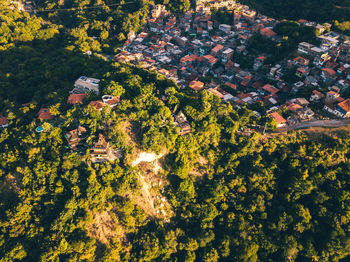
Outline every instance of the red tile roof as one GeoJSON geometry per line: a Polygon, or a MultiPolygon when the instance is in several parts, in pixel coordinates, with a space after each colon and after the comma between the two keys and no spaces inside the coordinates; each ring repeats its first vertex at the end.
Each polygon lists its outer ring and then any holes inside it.
{"type": "Polygon", "coordinates": [[[108,105],[112,106],[115,105],[120,102],[120,97],[118,96],[113,96],[113,98],[107,101],[105,101],[105,104],[108,105]]]}
{"type": "Polygon", "coordinates": [[[331,76],[337,75],[336,74],[336,73],[333,69],[329,68],[324,68],[321,70],[327,73],[331,76]]]}
{"type": "Polygon", "coordinates": [[[282,124],[286,123],[286,120],[279,114],[280,113],[274,112],[269,114],[277,123],[278,124],[282,124]]]}
{"type": "Polygon", "coordinates": [[[38,115],[38,119],[43,120],[52,120],[53,118],[52,114],[50,112],[47,108],[41,108],[39,111],[38,115]]]}
{"type": "Polygon", "coordinates": [[[246,97],[250,97],[253,95],[249,94],[241,93],[242,94],[238,94],[237,97],[241,99],[248,98],[246,97]]]}
{"type": "Polygon", "coordinates": [[[223,49],[225,47],[223,45],[219,44],[217,45],[211,50],[213,53],[217,53],[223,49]]]}
{"type": "Polygon", "coordinates": [[[198,58],[198,56],[194,54],[190,55],[188,55],[181,58],[180,61],[181,63],[185,63],[190,62],[190,63],[196,61],[198,58]]]}
{"type": "Polygon", "coordinates": [[[344,100],[344,101],[339,103],[338,106],[344,110],[344,111],[348,113],[349,111],[350,113],[350,100],[348,99],[344,100]]]}
{"type": "Polygon", "coordinates": [[[221,99],[225,98],[224,97],[224,95],[218,91],[218,90],[214,88],[210,88],[209,91],[209,92],[218,97],[221,99]]]}
{"type": "Polygon", "coordinates": [[[321,98],[325,97],[323,96],[326,96],[317,90],[313,90],[313,92],[311,92],[321,98]]]}
{"type": "Polygon", "coordinates": [[[236,89],[237,87],[238,86],[229,82],[227,82],[226,81],[225,86],[231,87],[229,88],[236,89]]]}
{"type": "Polygon", "coordinates": [[[0,124],[1,126],[6,125],[8,125],[8,121],[6,117],[0,117],[0,124]]]}
{"type": "Polygon", "coordinates": [[[69,104],[73,104],[71,105],[78,104],[82,104],[83,99],[88,95],[86,94],[72,94],[68,97],[67,102],[69,104]]]}
{"type": "Polygon", "coordinates": [[[272,94],[277,94],[275,93],[279,92],[279,89],[272,86],[273,85],[267,84],[265,85],[261,88],[268,92],[272,94]]]}
{"type": "Polygon", "coordinates": [[[263,85],[263,82],[259,81],[257,81],[253,83],[252,86],[253,88],[257,89],[261,89],[263,85]]]}
{"type": "Polygon", "coordinates": [[[91,101],[89,104],[89,106],[93,107],[98,110],[102,109],[105,105],[104,104],[101,100],[96,100],[98,101],[91,101]]]}
{"type": "Polygon", "coordinates": [[[204,58],[209,61],[210,64],[214,64],[219,60],[217,59],[211,55],[205,55],[204,58]]]}
{"type": "Polygon", "coordinates": [[[262,56],[257,57],[257,60],[259,60],[263,62],[264,62],[267,57],[262,55],[262,56]]]}
{"type": "Polygon", "coordinates": [[[295,104],[294,103],[290,104],[288,107],[287,105],[288,110],[292,111],[293,112],[294,112],[303,108],[303,107],[298,104],[295,104]]]}
{"type": "Polygon", "coordinates": [[[310,60],[307,59],[299,56],[295,58],[292,60],[303,65],[308,65],[310,61],[310,60]]]}
{"type": "Polygon", "coordinates": [[[196,91],[199,91],[203,89],[204,87],[204,83],[200,81],[191,81],[189,85],[189,87],[196,91]]]}
{"type": "Polygon", "coordinates": [[[276,35],[276,34],[272,29],[266,28],[264,28],[260,30],[260,34],[263,36],[268,37],[272,37],[276,35]]]}
{"type": "Polygon", "coordinates": [[[350,113],[350,100],[348,99],[344,100],[344,101],[339,103],[338,106],[342,108],[344,111],[348,113],[349,111],[350,113]]]}

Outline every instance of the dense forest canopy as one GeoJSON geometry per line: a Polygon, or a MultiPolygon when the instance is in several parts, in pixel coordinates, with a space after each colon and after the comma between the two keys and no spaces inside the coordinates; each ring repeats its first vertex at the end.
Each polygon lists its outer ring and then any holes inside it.
{"type": "MultiPolygon", "coordinates": [[[[9,119],[9,127],[0,131],[0,261],[345,261],[349,261],[350,249],[350,175],[349,155],[350,137],[347,132],[327,135],[300,132],[283,135],[244,135],[241,131],[256,120],[251,111],[243,107],[240,111],[206,91],[199,93],[187,89],[181,90],[175,82],[160,74],[126,64],[107,62],[94,56],[83,55],[81,50],[112,48],[110,32],[126,33],[130,28],[120,25],[147,15],[148,2],[142,1],[131,9],[102,9],[88,16],[83,10],[73,14],[48,13],[49,22],[40,16],[9,10],[1,14],[0,87],[0,113],[9,119]],[[115,109],[96,110],[88,104],[99,97],[90,93],[82,103],[73,107],[67,104],[67,98],[75,80],[82,75],[101,79],[101,93],[120,95],[121,101],[115,109]],[[112,147],[122,150],[123,157],[118,160],[96,164],[90,162],[92,146],[101,133],[112,147]],[[148,167],[133,162],[141,152],[152,152],[160,157],[160,166],[154,172],[158,180],[152,191],[147,189],[145,179],[152,174],[148,167]],[[84,126],[88,131],[82,151],[73,151],[68,146],[65,134],[78,126],[84,126]],[[187,116],[192,132],[181,137],[173,118],[180,110],[187,116]],[[165,216],[146,208],[141,192],[151,193],[166,201],[155,203],[165,216]],[[37,119],[40,108],[47,108],[54,117],[50,125],[37,119]],[[42,127],[43,132],[36,132],[36,127],[42,127]],[[104,39],[104,30],[109,33],[104,39]]],[[[43,3],[39,1],[39,6],[54,8],[58,5],[66,7],[108,3],[87,1],[43,3]]],[[[287,24],[278,30],[304,30],[287,24]]],[[[182,11],[186,1],[177,1],[182,11]]]]}

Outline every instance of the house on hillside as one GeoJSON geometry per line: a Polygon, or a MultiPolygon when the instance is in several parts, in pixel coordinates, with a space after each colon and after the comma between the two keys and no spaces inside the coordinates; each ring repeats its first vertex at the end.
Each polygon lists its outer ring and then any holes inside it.
{"type": "Polygon", "coordinates": [[[104,104],[105,105],[110,107],[111,108],[115,108],[118,104],[120,101],[120,97],[118,96],[117,96],[106,95],[102,96],[102,101],[104,104]]]}
{"type": "Polygon", "coordinates": [[[180,111],[175,117],[175,125],[180,128],[179,135],[185,135],[191,132],[191,126],[186,117],[182,111],[180,111]]]}
{"type": "Polygon", "coordinates": [[[70,94],[67,100],[67,103],[72,105],[81,104],[83,103],[83,99],[88,95],[86,94],[70,94]]]}
{"type": "Polygon", "coordinates": [[[279,127],[283,127],[285,126],[287,122],[286,119],[285,119],[277,112],[273,112],[269,114],[271,118],[272,118],[276,121],[278,129],[279,127]]]}
{"type": "Polygon", "coordinates": [[[71,149],[76,150],[79,145],[80,145],[82,140],[86,138],[87,131],[85,127],[81,126],[78,126],[78,128],[70,131],[65,134],[65,137],[71,149]]]}
{"type": "Polygon", "coordinates": [[[100,80],[99,79],[91,78],[85,76],[81,76],[75,81],[74,85],[74,89],[69,93],[74,94],[82,94],[86,93],[93,92],[98,95],[99,93],[99,84],[100,80]]]}
{"type": "Polygon", "coordinates": [[[99,136],[98,140],[90,150],[90,155],[92,164],[93,163],[99,163],[109,161],[113,161],[117,159],[122,157],[121,151],[119,149],[115,150],[111,148],[110,144],[107,142],[102,134],[99,134],[99,136]]]}

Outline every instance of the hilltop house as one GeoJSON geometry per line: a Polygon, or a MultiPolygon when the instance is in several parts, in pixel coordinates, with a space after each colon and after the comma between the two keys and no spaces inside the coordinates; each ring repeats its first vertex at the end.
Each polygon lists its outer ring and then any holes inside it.
{"type": "Polygon", "coordinates": [[[98,96],[99,92],[99,84],[100,80],[98,79],[93,78],[89,78],[85,76],[82,76],[76,80],[74,84],[74,89],[69,93],[74,94],[80,94],[92,92],[96,93],[98,96]]]}

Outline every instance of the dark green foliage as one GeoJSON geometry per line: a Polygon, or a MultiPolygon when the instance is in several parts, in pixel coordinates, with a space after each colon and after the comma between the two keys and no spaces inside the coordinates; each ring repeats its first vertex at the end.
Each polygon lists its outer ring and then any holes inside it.
{"type": "MultiPolygon", "coordinates": [[[[243,108],[237,111],[228,103],[224,103],[207,91],[196,93],[188,89],[180,90],[174,82],[161,75],[128,65],[106,62],[93,56],[89,57],[68,49],[80,49],[87,44],[96,45],[86,37],[93,32],[80,27],[82,21],[93,19],[86,12],[77,10],[70,14],[52,14],[56,24],[66,17],[64,30],[56,31],[54,24],[41,27],[36,17],[23,15],[24,26],[32,24],[36,28],[28,39],[10,32],[4,35],[8,42],[0,52],[0,111],[10,120],[10,126],[0,132],[0,261],[341,261],[349,261],[350,237],[348,230],[350,223],[350,172],[349,157],[350,135],[346,133],[330,136],[299,133],[280,136],[262,137],[257,133],[247,136],[240,131],[254,123],[265,124],[267,130],[275,128],[276,123],[269,118],[254,119],[251,109],[243,108]],[[145,171],[132,165],[136,151],[166,152],[163,163],[165,187],[162,197],[167,198],[172,208],[173,216],[167,221],[151,216],[135,203],[132,196],[140,191],[139,173],[145,171]],[[121,101],[116,109],[105,108],[100,111],[88,106],[89,102],[100,98],[91,94],[79,106],[67,106],[66,99],[75,79],[81,75],[87,75],[101,79],[101,93],[121,96],[121,101]],[[123,159],[91,165],[89,150],[99,133],[104,134],[111,146],[123,150],[123,159]],[[73,152],[67,146],[64,134],[78,125],[83,125],[90,131],[85,142],[86,152],[73,152]],[[172,115],[183,110],[191,125],[192,133],[180,137],[172,115]],[[55,116],[53,125],[38,123],[37,114],[40,107],[48,107],[55,116]],[[111,232],[104,240],[94,229],[111,232]],[[33,131],[40,124],[48,131],[39,134],[33,131]]],[[[292,39],[311,37],[313,32],[305,31],[290,21],[275,27],[276,32],[292,39]]],[[[64,2],[64,6],[88,6],[94,3],[64,2]]],[[[108,42],[107,32],[99,31],[103,46],[108,42]]],[[[14,17],[20,15],[15,12],[8,16],[10,23],[20,23],[14,17]]],[[[242,55],[234,58],[249,66],[251,62],[242,55]]],[[[254,107],[259,111],[265,106],[261,104],[254,107]]]]}

